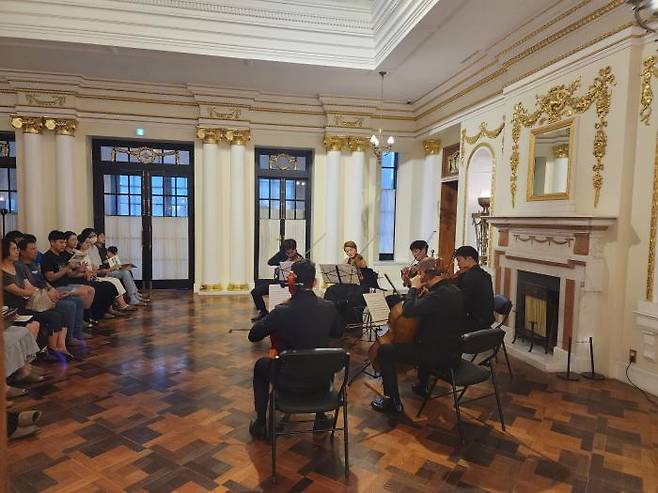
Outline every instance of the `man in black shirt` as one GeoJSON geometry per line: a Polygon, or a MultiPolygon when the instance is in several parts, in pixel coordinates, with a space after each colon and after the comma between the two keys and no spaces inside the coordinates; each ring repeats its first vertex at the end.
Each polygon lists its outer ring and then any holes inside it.
{"type": "MultiPolygon", "coordinates": [[[[316,273],[315,265],[311,261],[302,260],[293,264],[291,274],[298,286],[289,303],[279,305],[263,318],[256,322],[250,331],[248,337],[251,342],[259,341],[270,335],[276,339],[275,348],[278,352],[296,349],[310,349],[328,346],[329,337],[338,337],[340,329],[339,318],[333,303],[317,297],[312,290],[316,281],[315,277],[316,273]]],[[[272,358],[264,357],[255,362],[253,379],[254,397],[257,419],[250,424],[250,432],[255,438],[264,439],[266,434],[266,417],[268,402],[272,358]]],[[[322,419],[321,415],[315,419],[322,419]]]]}
{"type": "Polygon", "coordinates": [[[489,328],[494,321],[494,309],[492,280],[490,274],[480,267],[478,253],[476,249],[470,246],[462,246],[456,250],[455,256],[460,270],[466,270],[465,274],[459,278],[458,285],[464,295],[465,317],[466,317],[464,332],[469,332],[489,328]]]}
{"type": "Polygon", "coordinates": [[[268,265],[278,267],[275,271],[275,279],[258,279],[255,286],[250,292],[258,313],[251,321],[255,321],[264,317],[268,312],[263,297],[268,294],[270,284],[278,284],[278,268],[280,263],[286,261],[296,261],[304,259],[297,251],[297,245],[295,239],[285,239],[282,243],[279,251],[267,261],[268,265]]]}
{"type": "Polygon", "coordinates": [[[415,392],[421,394],[426,392],[428,376],[424,368],[455,365],[461,359],[461,338],[464,320],[463,298],[460,289],[446,279],[448,270],[437,260],[428,257],[417,264],[418,275],[410,279],[411,287],[405,299],[402,312],[404,316],[420,319],[415,343],[403,343],[383,344],[378,351],[378,359],[380,363],[385,397],[373,400],[371,404],[375,410],[382,412],[403,413],[403,408],[399,394],[397,381],[396,362],[418,365],[420,384],[414,387],[415,392]],[[420,297],[418,291],[422,286],[427,292],[420,297]]]}

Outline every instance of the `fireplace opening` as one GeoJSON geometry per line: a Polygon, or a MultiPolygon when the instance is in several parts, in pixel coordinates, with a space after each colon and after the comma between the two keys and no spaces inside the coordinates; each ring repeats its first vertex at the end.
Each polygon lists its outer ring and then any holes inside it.
{"type": "Polygon", "coordinates": [[[519,337],[530,342],[530,351],[532,351],[535,343],[543,345],[545,353],[552,352],[557,343],[557,334],[559,307],[560,279],[556,277],[518,270],[517,285],[515,327],[513,343],[519,337]]]}

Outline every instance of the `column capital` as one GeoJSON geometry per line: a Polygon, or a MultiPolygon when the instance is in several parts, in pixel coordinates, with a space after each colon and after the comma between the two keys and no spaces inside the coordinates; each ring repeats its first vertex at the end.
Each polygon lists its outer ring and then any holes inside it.
{"type": "Polygon", "coordinates": [[[323,141],[324,146],[327,151],[342,151],[346,147],[347,143],[347,137],[343,136],[326,134],[323,141]]]}
{"type": "Polygon", "coordinates": [[[351,137],[351,136],[347,138],[347,145],[349,149],[353,152],[366,152],[368,149],[370,144],[369,140],[365,137],[351,137]]]}
{"type": "Polygon", "coordinates": [[[57,135],[74,136],[78,124],[77,120],[73,119],[50,118],[46,118],[44,122],[45,127],[49,130],[54,130],[57,135]]]}
{"type": "Polygon", "coordinates": [[[44,127],[44,119],[41,117],[27,116],[23,116],[14,114],[10,116],[10,123],[13,128],[18,129],[23,129],[23,133],[28,134],[41,134],[44,127]]]}
{"type": "Polygon", "coordinates": [[[423,141],[423,145],[426,155],[435,155],[440,153],[442,147],[440,139],[428,139],[423,141]]]}
{"type": "Polygon", "coordinates": [[[251,135],[249,129],[241,130],[232,130],[228,129],[230,130],[225,130],[223,136],[227,142],[231,145],[239,145],[244,146],[247,142],[251,140],[251,135]]]}
{"type": "Polygon", "coordinates": [[[213,128],[197,127],[196,137],[201,140],[202,140],[204,144],[217,144],[222,138],[223,129],[219,128],[213,128]]]}

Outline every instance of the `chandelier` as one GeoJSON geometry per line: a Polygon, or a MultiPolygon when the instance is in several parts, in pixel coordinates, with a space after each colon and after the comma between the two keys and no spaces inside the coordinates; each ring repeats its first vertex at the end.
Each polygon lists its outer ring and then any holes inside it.
{"type": "Polygon", "coordinates": [[[649,33],[657,33],[656,29],[649,26],[649,22],[658,20],[658,0],[626,0],[626,3],[632,6],[637,24],[649,33]],[[651,17],[647,18],[643,18],[641,13],[644,9],[650,12],[651,17]]]}
{"type": "Polygon", "coordinates": [[[383,113],[384,91],[384,79],[387,73],[386,71],[380,71],[379,74],[381,78],[380,105],[380,127],[377,134],[373,133],[370,139],[371,146],[373,153],[379,161],[384,153],[390,152],[394,143],[394,139],[393,136],[389,136],[384,145],[383,140],[383,135],[382,137],[383,129],[381,128],[383,125],[383,113]]]}

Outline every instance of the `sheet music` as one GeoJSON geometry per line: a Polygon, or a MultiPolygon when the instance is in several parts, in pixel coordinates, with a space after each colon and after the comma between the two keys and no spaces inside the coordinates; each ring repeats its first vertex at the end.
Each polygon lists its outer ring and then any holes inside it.
{"type": "Polygon", "coordinates": [[[271,284],[269,287],[269,311],[272,311],[277,305],[282,303],[286,301],[291,298],[291,296],[288,287],[282,287],[277,284],[271,284]]]}
{"type": "Polygon", "coordinates": [[[359,284],[358,272],[355,266],[348,264],[321,264],[320,267],[324,283],[339,284],[359,284]]]}
{"type": "Polygon", "coordinates": [[[365,300],[373,322],[375,325],[382,322],[386,322],[390,313],[390,309],[385,299],[383,291],[377,291],[376,292],[362,294],[365,300]]]}
{"type": "Polygon", "coordinates": [[[285,261],[279,263],[278,279],[281,281],[287,281],[288,276],[291,270],[294,261],[285,261]]]}

